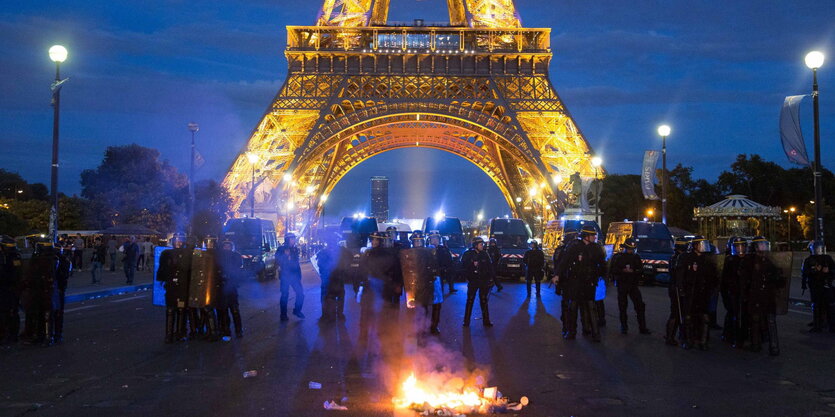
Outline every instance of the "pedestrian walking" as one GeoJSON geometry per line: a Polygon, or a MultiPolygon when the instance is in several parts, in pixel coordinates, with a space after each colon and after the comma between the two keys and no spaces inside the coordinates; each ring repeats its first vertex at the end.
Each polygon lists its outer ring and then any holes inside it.
{"type": "Polygon", "coordinates": [[[301,310],[304,302],[304,291],[301,281],[300,254],[300,250],[296,245],[296,236],[292,233],[287,233],[283,245],[279,247],[276,253],[276,261],[280,268],[279,272],[281,297],[280,298],[280,321],[288,321],[287,311],[289,292],[292,287],[295,295],[295,301],[293,313],[296,317],[301,318],[305,317],[301,310]]]}
{"type": "Polygon", "coordinates": [[[116,263],[117,255],[119,251],[119,245],[115,237],[111,236],[107,243],[107,252],[109,259],[110,263],[109,268],[110,272],[116,272],[116,263]]]}
{"type": "Polygon", "coordinates": [[[71,254],[72,258],[73,271],[83,272],[83,255],[85,247],[85,242],[81,234],[77,234],[75,238],[72,241],[72,247],[71,254]]]}
{"type": "Polygon", "coordinates": [[[138,259],[140,251],[139,245],[136,242],[136,236],[129,236],[124,242],[120,250],[123,254],[123,267],[127,284],[133,284],[138,259]]]}
{"type": "Polygon", "coordinates": [[[92,284],[96,284],[101,282],[101,275],[103,272],[103,266],[105,262],[107,247],[103,243],[101,237],[95,237],[91,260],[91,270],[92,284]]]}
{"type": "Polygon", "coordinates": [[[144,259],[143,266],[143,270],[149,271],[153,270],[154,258],[154,245],[151,241],[151,237],[146,237],[144,242],[142,244],[143,257],[144,259]]]}
{"type": "Polygon", "coordinates": [[[461,261],[463,273],[468,282],[467,291],[467,298],[463,323],[464,328],[470,325],[471,317],[476,295],[478,295],[482,314],[482,322],[484,327],[492,327],[493,325],[489,316],[489,293],[495,279],[493,261],[491,257],[484,247],[484,241],[480,236],[472,239],[472,247],[463,253],[461,261]]]}
{"type": "Polygon", "coordinates": [[[609,264],[609,274],[617,289],[618,308],[622,334],[628,334],[628,300],[631,299],[641,334],[652,334],[647,327],[645,313],[646,309],[639,286],[639,281],[643,271],[643,265],[641,257],[636,253],[637,243],[634,238],[627,238],[621,245],[621,251],[613,255],[609,264]]]}
{"type": "Polygon", "coordinates": [[[525,266],[526,272],[527,297],[531,297],[532,287],[532,281],[535,281],[536,295],[537,299],[541,296],[540,292],[541,282],[544,276],[545,270],[545,258],[544,253],[540,248],[537,241],[531,241],[531,249],[525,252],[522,262],[525,266]]]}

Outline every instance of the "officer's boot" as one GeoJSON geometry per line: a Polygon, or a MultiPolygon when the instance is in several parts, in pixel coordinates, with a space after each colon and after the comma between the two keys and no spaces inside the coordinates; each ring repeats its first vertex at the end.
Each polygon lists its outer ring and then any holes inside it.
{"type": "Polygon", "coordinates": [[[627,334],[628,332],[628,318],[626,306],[619,303],[619,317],[621,325],[621,333],[623,334],[627,334]]]}
{"type": "Polygon", "coordinates": [[[344,313],[345,297],[343,293],[342,295],[340,295],[336,301],[336,307],[335,305],[336,313],[336,317],[338,321],[343,321],[347,318],[346,317],[344,313]]]}
{"type": "Polygon", "coordinates": [[[210,342],[215,342],[219,340],[219,332],[218,328],[217,319],[213,309],[209,308],[203,309],[203,315],[205,320],[207,324],[207,332],[206,339],[210,342]]]}
{"type": "Polygon", "coordinates": [[[767,317],[768,330],[769,344],[769,354],[772,356],[778,356],[780,353],[779,341],[775,314],[768,314],[767,317]]]}
{"type": "Polygon", "coordinates": [[[468,327],[470,324],[471,317],[472,311],[474,304],[474,298],[472,298],[468,297],[466,301],[464,318],[463,323],[463,327],[468,327]]]}
{"type": "Polygon", "coordinates": [[[231,307],[231,313],[235,328],[235,332],[236,338],[242,338],[243,334],[242,321],[240,312],[239,307],[231,307]]]}
{"type": "Polygon", "coordinates": [[[683,318],[685,322],[681,324],[682,328],[682,341],[681,346],[685,349],[690,349],[694,342],[693,337],[695,333],[695,326],[693,322],[694,321],[693,317],[689,315],[685,315],[683,318]]]}
{"type": "Polygon", "coordinates": [[[480,300],[480,305],[482,313],[483,319],[483,326],[486,327],[493,327],[493,323],[490,321],[489,312],[488,302],[485,298],[480,300]]]}
{"type": "Polygon", "coordinates": [[[673,346],[677,346],[678,344],[676,340],[677,321],[677,318],[669,318],[666,324],[666,330],[665,341],[667,345],[673,346]]]}
{"type": "Polygon", "coordinates": [[[168,307],[166,309],[165,336],[164,342],[168,344],[173,343],[174,337],[175,317],[175,313],[174,308],[168,307]]]}
{"type": "Polygon", "coordinates": [[[541,297],[541,280],[539,279],[537,279],[535,283],[536,287],[536,296],[537,298],[541,297]]]}
{"type": "Polygon", "coordinates": [[[645,310],[645,306],[641,306],[640,308],[636,310],[637,315],[637,319],[639,326],[639,331],[641,334],[648,335],[652,333],[647,327],[646,322],[645,310]]]}
{"type": "Polygon", "coordinates": [[[53,314],[50,312],[45,312],[43,320],[44,320],[44,333],[43,346],[52,346],[54,343],[54,323],[53,314]]]}
{"type": "Polygon", "coordinates": [[[564,338],[567,340],[572,340],[576,338],[578,305],[577,305],[576,301],[569,300],[566,305],[565,313],[564,314],[566,326],[566,331],[564,334],[564,338]]]}
{"type": "Polygon", "coordinates": [[[439,327],[440,318],[441,310],[441,304],[432,304],[431,320],[431,324],[430,329],[431,334],[437,335],[440,334],[439,327]]]}
{"type": "MultiPolygon", "coordinates": [[[[595,311],[596,311],[597,327],[606,327],[605,311],[605,307],[604,300],[594,301],[595,311]]],[[[596,318],[593,315],[592,318],[596,318]]]]}
{"type": "Polygon", "coordinates": [[[54,329],[53,342],[57,344],[62,343],[63,339],[63,329],[64,313],[62,309],[54,310],[54,329]]]}
{"type": "Polygon", "coordinates": [[[221,337],[226,337],[231,336],[230,320],[228,308],[217,309],[218,319],[218,325],[219,333],[221,337]]]}
{"type": "Polygon", "coordinates": [[[823,327],[823,315],[825,306],[818,302],[814,302],[812,305],[813,320],[812,323],[812,329],[809,330],[810,333],[817,333],[822,331],[823,327]]]}
{"type": "Polygon", "coordinates": [[[194,340],[199,336],[200,332],[200,323],[197,309],[193,308],[187,308],[186,311],[188,316],[189,328],[189,339],[194,340]]]}
{"type": "Polygon", "coordinates": [[[584,302],[577,302],[577,309],[579,313],[580,322],[582,327],[582,335],[586,336],[591,334],[590,329],[591,312],[587,309],[584,302]]]}
{"type": "Polygon", "coordinates": [[[699,349],[705,351],[709,349],[708,345],[711,326],[710,322],[711,318],[709,313],[702,315],[700,330],[699,349]]]}
{"type": "Polygon", "coordinates": [[[528,279],[526,279],[527,297],[530,298],[531,294],[531,285],[532,283],[530,278],[528,279]]]}
{"type": "MultiPolygon", "coordinates": [[[[587,302],[587,308],[589,311],[590,319],[589,321],[590,325],[591,337],[593,342],[600,342],[601,340],[600,330],[598,325],[599,321],[594,320],[595,302],[587,302]]],[[[605,319],[604,322],[605,325],[605,319]]]]}
{"type": "Polygon", "coordinates": [[[751,319],[750,338],[750,347],[751,351],[756,352],[761,351],[762,345],[762,330],[761,319],[759,315],[752,315],[751,319]]]}
{"type": "Polygon", "coordinates": [[[177,329],[178,327],[177,335],[177,339],[181,341],[185,341],[188,337],[187,328],[187,313],[185,308],[178,308],[176,313],[177,317],[177,329]]]}

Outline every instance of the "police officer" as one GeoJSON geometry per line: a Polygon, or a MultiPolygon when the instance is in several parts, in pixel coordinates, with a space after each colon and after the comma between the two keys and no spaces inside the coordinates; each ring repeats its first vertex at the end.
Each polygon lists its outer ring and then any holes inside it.
{"type": "Polygon", "coordinates": [[[363,294],[361,298],[367,307],[373,304],[375,297],[380,297],[386,307],[397,308],[402,294],[403,284],[402,272],[398,256],[393,247],[387,247],[388,235],[380,232],[375,232],[370,235],[372,247],[365,251],[360,262],[360,267],[364,278],[361,284],[363,294]]]}
{"type": "Polygon", "coordinates": [[[526,267],[526,274],[527,296],[531,297],[531,287],[532,281],[535,281],[536,291],[536,297],[539,298],[541,296],[540,291],[541,282],[544,276],[545,270],[545,257],[543,252],[540,248],[537,241],[531,241],[531,249],[525,252],[522,262],[526,267]]]}
{"type": "Polygon", "coordinates": [[[301,318],[305,317],[301,310],[303,305],[304,297],[304,291],[301,282],[301,271],[299,259],[300,254],[299,249],[296,245],[296,237],[294,233],[286,233],[283,246],[279,247],[276,253],[276,261],[280,268],[279,276],[281,293],[280,302],[280,320],[285,321],[289,320],[287,313],[289,293],[291,287],[295,295],[295,301],[293,313],[296,317],[301,318]]]}
{"type": "Polygon", "coordinates": [[[561,311],[560,320],[562,323],[562,335],[564,338],[567,334],[567,326],[568,298],[565,289],[568,282],[568,277],[563,276],[559,276],[559,268],[569,247],[580,242],[577,232],[569,232],[564,235],[560,245],[555,250],[553,255],[554,275],[551,282],[555,285],[555,290],[556,294],[561,296],[561,311]]]}
{"type": "Polygon", "coordinates": [[[197,249],[193,252],[192,261],[191,277],[189,283],[189,308],[194,310],[197,320],[198,335],[205,336],[207,341],[214,342],[220,338],[215,310],[221,297],[220,263],[218,262],[217,237],[209,235],[204,240],[204,250],[197,249]]]}
{"type": "Polygon", "coordinates": [[[49,323],[52,327],[46,327],[50,333],[48,336],[47,344],[61,343],[63,340],[63,332],[65,299],[65,295],[68,284],[68,280],[72,273],[73,269],[73,250],[72,245],[68,240],[67,244],[58,251],[58,268],[54,285],[50,294],[51,305],[49,323]]]}
{"type": "Polygon", "coordinates": [[[330,238],[322,249],[317,253],[316,258],[317,265],[321,281],[321,292],[322,314],[320,320],[325,321],[331,321],[344,318],[344,301],[345,294],[343,273],[339,268],[340,251],[335,238],[330,238]]]}
{"type": "Polygon", "coordinates": [[[569,246],[558,268],[558,276],[567,278],[567,282],[563,290],[568,299],[567,319],[568,323],[565,339],[572,340],[576,338],[578,310],[581,317],[584,334],[590,334],[594,342],[600,342],[600,336],[595,308],[595,295],[598,281],[606,272],[605,253],[602,248],[597,242],[597,232],[592,226],[584,225],[580,233],[582,243],[569,246]]]}
{"type": "MultiPolygon", "coordinates": [[[[494,275],[502,257],[500,249],[497,244],[497,240],[494,238],[489,238],[489,244],[487,248],[487,252],[490,257],[492,262],[493,271],[494,275]]],[[[494,284],[499,292],[503,290],[503,286],[499,280],[494,277],[494,284]]]]}
{"type": "Polygon", "coordinates": [[[462,271],[468,282],[467,297],[463,326],[467,328],[470,324],[471,317],[476,295],[478,295],[483,318],[483,325],[486,327],[492,327],[493,325],[489,318],[489,307],[488,305],[490,289],[494,280],[493,262],[491,257],[484,247],[484,240],[480,237],[475,237],[472,241],[472,247],[463,253],[461,258],[462,266],[462,271]]]}
{"type": "Polygon", "coordinates": [[[747,253],[748,243],[746,239],[739,237],[731,237],[728,242],[728,253],[725,258],[720,279],[720,289],[723,305],[726,311],[722,335],[723,340],[735,347],[741,347],[745,339],[743,329],[747,327],[744,323],[742,306],[743,300],[741,292],[740,265],[747,253]]]}
{"type": "Polygon", "coordinates": [[[835,332],[835,319],[828,310],[828,305],[835,300],[829,300],[827,292],[831,292],[833,281],[835,277],[835,263],[830,255],[826,254],[825,247],[822,242],[812,241],[809,245],[810,256],[804,260],[802,268],[802,290],[810,289],[810,300],[812,304],[813,319],[811,332],[816,333],[822,331],[828,315],[829,330],[835,332]]]}
{"type": "Polygon", "coordinates": [[[439,325],[441,309],[443,298],[441,284],[439,280],[437,258],[433,248],[426,247],[424,237],[421,232],[417,231],[411,235],[412,248],[400,250],[399,255],[407,301],[407,308],[422,307],[426,316],[431,316],[429,330],[434,335],[439,334],[439,325]]]}
{"type": "Polygon", "coordinates": [[[643,263],[640,257],[636,252],[636,240],[628,237],[621,245],[621,252],[614,254],[610,260],[609,273],[617,288],[617,296],[622,335],[628,333],[628,319],[627,315],[628,299],[631,299],[636,313],[640,334],[651,334],[646,325],[645,307],[639,287],[639,280],[642,274],[643,263]]]}
{"type": "Polygon", "coordinates": [[[429,235],[429,246],[433,248],[435,252],[438,266],[438,273],[441,278],[442,285],[445,281],[448,285],[450,294],[458,292],[454,287],[454,271],[452,254],[445,242],[445,239],[436,231],[431,231],[429,235]]]}
{"type": "Polygon", "coordinates": [[[231,336],[230,313],[232,322],[234,322],[236,338],[243,338],[242,320],[239,307],[238,294],[238,288],[240,280],[244,273],[242,255],[234,250],[234,243],[228,239],[223,241],[221,249],[218,253],[216,258],[219,268],[220,295],[217,307],[219,319],[220,334],[225,337],[231,336]]]}
{"type": "Polygon", "coordinates": [[[160,255],[158,271],[156,280],[162,282],[165,290],[166,315],[165,328],[165,343],[172,343],[175,339],[184,340],[188,337],[186,323],[191,322],[192,333],[195,333],[195,318],[188,307],[188,296],[191,273],[193,251],[186,246],[186,236],[182,233],[177,233],[172,236],[172,248],[164,250],[160,255]]]}
{"type": "Polygon", "coordinates": [[[52,299],[61,262],[59,252],[49,240],[44,239],[35,243],[36,244],[24,282],[24,304],[26,317],[25,342],[29,344],[41,343],[48,345],[53,344],[54,328],[54,316],[52,312],[52,299]]]}
{"type": "Polygon", "coordinates": [[[749,317],[750,349],[755,352],[761,351],[762,337],[767,337],[769,342],[769,354],[776,357],[780,353],[776,322],[776,291],[785,286],[785,280],[780,271],[769,258],[770,248],[770,242],[762,236],[757,236],[751,240],[753,254],[745,257],[740,265],[740,273],[748,284],[747,289],[747,306],[749,317]]]}
{"type": "Polygon", "coordinates": [[[686,254],[689,244],[689,240],[682,238],[676,238],[674,244],[674,253],[671,258],[669,265],[670,282],[668,286],[668,294],[670,301],[670,314],[666,326],[666,330],[665,341],[667,345],[678,346],[679,342],[676,337],[676,333],[681,334],[681,344],[686,340],[685,331],[683,324],[683,309],[684,301],[680,290],[684,271],[682,267],[683,263],[678,261],[686,254]]]}
{"type": "Polygon", "coordinates": [[[679,260],[683,269],[679,289],[685,301],[683,306],[686,341],[683,346],[686,350],[695,345],[701,350],[708,350],[710,324],[709,305],[711,295],[718,283],[718,278],[715,264],[710,256],[712,249],[710,242],[701,236],[695,236],[690,242],[689,252],[681,256],[679,260]]]}
{"type": "Polygon", "coordinates": [[[0,235],[0,344],[7,342],[16,343],[20,329],[20,317],[19,312],[20,296],[19,292],[22,266],[22,260],[14,239],[6,235],[0,235]]]}

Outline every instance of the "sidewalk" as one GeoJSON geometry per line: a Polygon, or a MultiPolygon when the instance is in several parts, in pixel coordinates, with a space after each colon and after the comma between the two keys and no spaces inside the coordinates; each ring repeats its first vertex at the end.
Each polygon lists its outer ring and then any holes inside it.
{"type": "Polygon", "coordinates": [[[146,291],[151,290],[153,283],[152,271],[136,271],[133,284],[126,284],[126,280],[123,269],[119,268],[115,272],[111,272],[106,268],[100,275],[101,282],[92,285],[92,276],[89,269],[80,272],[76,270],[69,279],[65,302],[68,303],[74,303],[91,299],[116,295],[140,291],[146,291]]]}

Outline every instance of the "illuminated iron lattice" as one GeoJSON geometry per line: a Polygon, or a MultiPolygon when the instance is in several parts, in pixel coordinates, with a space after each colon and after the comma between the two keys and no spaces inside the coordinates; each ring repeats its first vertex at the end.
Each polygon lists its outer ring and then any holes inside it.
{"type": "Polygon", "coordinates": [[[387,26],[388,0],[325,0],[315,26],[287,26],[288,44],[285,53],[289,67],[287,79],[222,183],[231,192],[236,210],[248,212],[252,164],[247,154],[256,156],[257,177],[254,196],[257,216],[280,220],[291,214],[308,226],[316,223],[323,199],[347,172],[368,158],[388,150],[409,147],[429,147],[460,155],[482,169],[500,188],[515,215],[532,223],[541,215],[546,222],[563,209],[568,176],[578,171],[582,177],[595,176],[588,144],[561,101],[549,79],[550,29],[522,28],[512,0],[448,0],[450,26],[387,26]]]}

